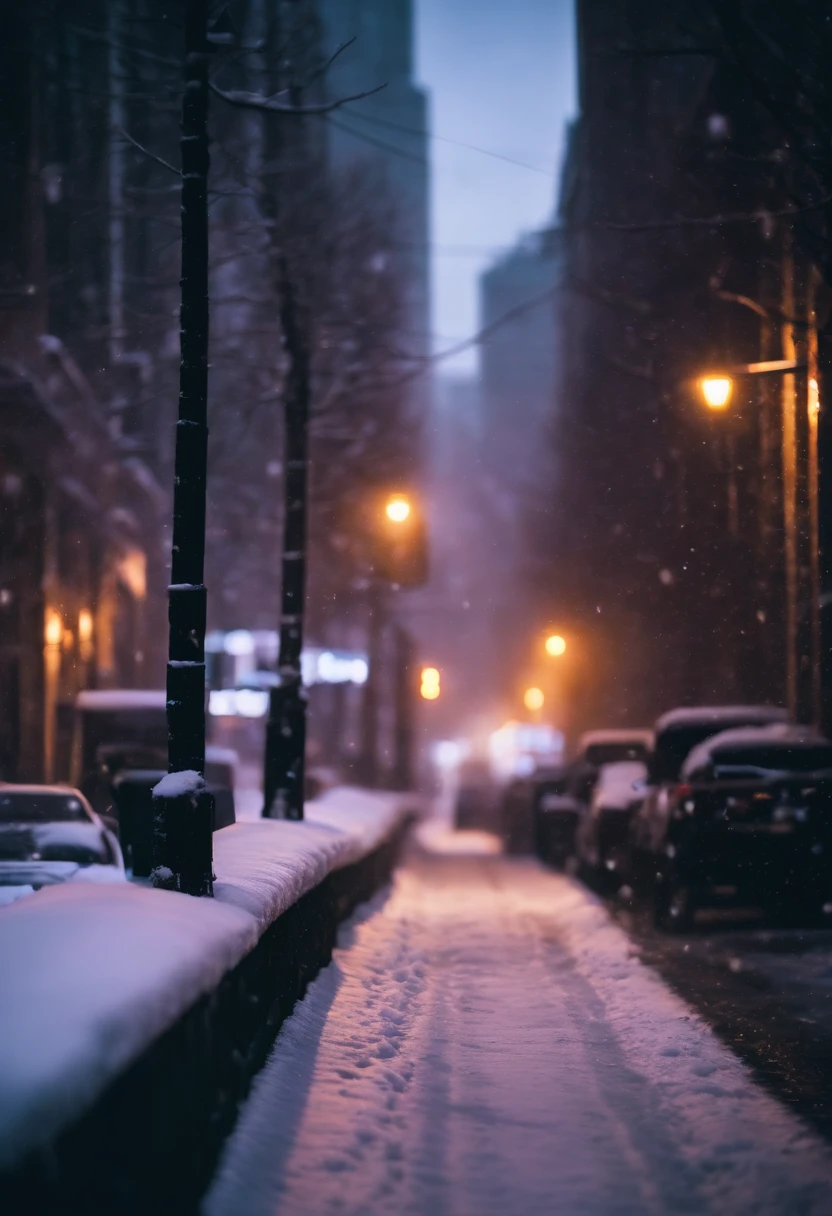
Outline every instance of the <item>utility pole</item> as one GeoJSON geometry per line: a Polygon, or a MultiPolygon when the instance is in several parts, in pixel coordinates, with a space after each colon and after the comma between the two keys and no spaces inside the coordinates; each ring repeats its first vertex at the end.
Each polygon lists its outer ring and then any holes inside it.
{"type": "MultiPolygon", "coordinates": [[[[797,531],[797,463],[796,394],[795,373],[789,372],[783,375],[781,388],[782,428],[782,474],[785,571],[786,693],[787,706],[791,715],[796,718],[798,710],[798,554],[797,531]]],[[[794,270],[790,231],[784,231],[781,274],[782,356],[784,360],[795,360],[796,350],[794,330],[794,270]]]]}
{"type": "Polygon", "coordinates": [[[411,790],[413,783],[413,741],[415,682],[414,647],[412,638],[404,627],[397,625],[396,634],[395,740],[393,775],[393,788],[404,791],[411,790]]]}
{"type": "Polygon", "coordinates": [[[167,704],[169,775],[154,789],[154,884],[194,895],[213,895],[212,855],[213,799],[204,789],[205,747],[205,661],[206,593],[204,571],[207,458],[207,396],[209,319],[207,178],[209,166],[207,126],[208,86],[207,0],[186,0],[184,13],[185,59],[181,130],[182,219],[179,413],[176,431],[171,584],[169,588],[169,659],[167,667],[167,704]]]}
{"type": "Polygon", "coordinates": [[[361,703],[361,745],[359,771],[359,779],[363,785],[373,789],[378,783],[378,763],[379,687],[385,617],[385,605],[384,589],[376,575],[372,572],[367,591],[367,618],[368,672],[361,703]]]}
{"type": "Polygon", "coordinates": [[[264,764],[264,817],[298,820],[303,819],[307,699],[302,684],[301,658],[304,622],[308,479],[308,430],[310,395],[310,370],[307,334],[299,319],[297,298],[285,258],[281,257],[281,321],[289,362],[285,396],[285,449],[284,472],[285,495],[279,657],[278,666],[280,684],[271,689],[264,764]]]}
{"type": "Polygon", "coordinates": [[[811,681],[811,722],[818,727],[822,726],[823,708],[821,609],[821,552],[819,506],[819,423],[820,401],[816,299],[819,275],[813,266],[809,275],[807,290],[807,336],[806,340],[807,374],[808,470],[809,539],[811,564],[810,581],[811,681]]]}

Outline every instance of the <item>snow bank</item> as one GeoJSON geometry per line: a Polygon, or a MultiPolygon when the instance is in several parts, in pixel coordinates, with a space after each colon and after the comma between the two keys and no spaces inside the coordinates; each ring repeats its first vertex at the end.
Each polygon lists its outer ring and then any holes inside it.
{"type": "Polygon", "coordinates": [[[63,1127],[82,1114],[120,1073],[204,994],[256,944],[264,929],[296,900],[334,871],[372,852],[401,821],[409,804],[401,797],[341,789],[310,805],[306,822],[268,821],[235,825],[215,835],[215,900],[207,900],[129,884],[60,884],[9,904],[0,915],[0,1168],[10,1165],[25,1151],[49,1142],[63,1127]]]}
{"type": "Polygon", "coordinates": [[[48,1141],[70,1120],[81,1113],[136,1056],[221,978],[257,940],[257,926],[239,909],[170,892],[154,891],[124,883],[116,885],[70,884],[47,888],[2,910],[0,973],[4,978],[0,1000],[0,1166],[8,1166],[25,1150],[48,1141]]]}

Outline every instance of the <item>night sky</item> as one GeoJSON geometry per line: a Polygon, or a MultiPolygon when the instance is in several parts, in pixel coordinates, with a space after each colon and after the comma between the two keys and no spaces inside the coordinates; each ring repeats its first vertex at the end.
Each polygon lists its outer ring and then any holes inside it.
{"type": "MultiPolygon", "coordinates": [[[[571,0],[417,0],[418,79],[429,90],[433,132],[440,137],[432,139],[433,309],[434,347],[439,350],[477,330],[477,277],[500,250],[526,231],[546,223],[552,215],[563,145],[564,125],[575,109],[574,26],[571,0]],[[526,164],[529,168],[444,141],[455,140],[526,164]]],[[[476,350],[471,350],[442,365],[444,372],[472,372],[476,366],[476,350]]]]}

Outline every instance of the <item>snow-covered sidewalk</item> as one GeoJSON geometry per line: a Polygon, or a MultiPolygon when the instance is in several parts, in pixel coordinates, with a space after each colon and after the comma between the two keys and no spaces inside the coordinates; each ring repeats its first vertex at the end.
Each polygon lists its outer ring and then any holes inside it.
{"type": "Polygon", "coordinates": [[[422,837],[428,850],[397,875],[392,892],[343,931],[334,963],[321,974],[284,1028],[237,1126],[205,1205],[206,1216],[386,1216],[529,1216],[664,1213],[784,1214],[832,1212],[832,1151],[760,1087],[693,1011],[632,955],[629,941],[596,900],[575,883],[526,861],[488,855],[480,839],[471,838],[479,855],[469,856],[439,833],[422,837]]]}
{"type": "Polygon", "coordinates": [[[215,900],[204,900],[127,883],[63,885],[45,889],[0,911],[0,1168],[11,1166],[24,1152],[44,1144],[90,1106],[106,1086],[251,950],[270,923],[329,874],[368,855],[396,830],[409,806],[405,796],[337,788],[308,806],[304,823],[261,821],[233,825],[214,836],[215,900]]]}

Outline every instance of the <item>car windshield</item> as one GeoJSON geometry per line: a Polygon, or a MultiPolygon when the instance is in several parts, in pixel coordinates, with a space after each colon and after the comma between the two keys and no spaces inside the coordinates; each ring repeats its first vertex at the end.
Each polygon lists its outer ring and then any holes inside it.
{"type": "Polygon", "coordinates": [[[82,823],[53,822],[25,825],[20,823],[0,824],[0,861],[31,862],[72,862],[82,866],[97,864],[103,865],[114,864],[113,852],[105,834],[98,826],[90,822],[82,823]]]}
{"type": "Polygon", "coordinates": [[[7,792],[0,790],[0,823],[31,824],[62,823],[89,823],[89,816],[81,800],[76,796],[69,793],[21,791],[7,792]]]}

